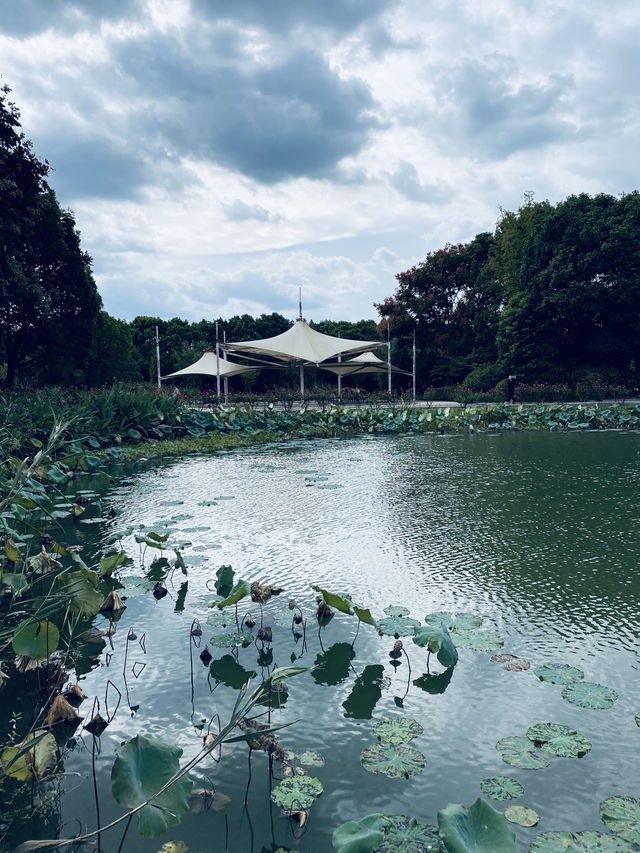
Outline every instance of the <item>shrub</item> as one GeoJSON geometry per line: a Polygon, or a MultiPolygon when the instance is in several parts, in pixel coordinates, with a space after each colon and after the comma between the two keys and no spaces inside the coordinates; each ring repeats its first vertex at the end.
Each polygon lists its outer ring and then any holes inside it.
{"type": "Polygon", "coordinates": [[[466,376],[461,384],[464,387],[476,391],[486,392],[495,388],[498,382],[504,378],[504,370],[500,365],[496,364],[485,363],[477,366],[466,376]]]}

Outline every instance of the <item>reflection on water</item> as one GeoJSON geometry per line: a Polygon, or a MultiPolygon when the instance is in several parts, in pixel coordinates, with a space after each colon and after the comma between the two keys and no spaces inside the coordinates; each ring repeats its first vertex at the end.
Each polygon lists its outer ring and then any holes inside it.
{"type": "MultiPolygon", "coordinates": [[[[486,654],[463,649],[455,671],[427,670],[424,651],[405,641],[411,667],[388,659],[393,639],[381,640],[364,624],[353,649],[356,620],[338,614],[317,639],[308,627],[309,650],[273,617],[286,601],[271,601],[263,613],[274,629],[274,652],[268,663],[319,665],[313,675],[291,681],[289,700],[279,714],[283,721],[298,720],[281,738],[294,749],[319,749],[327,760],[320,774],[326,791],[313,807],[308,836],[295,845],[280,818],[268,815],[268,778],[254,770],[248,813],[240,809],[246,782],[246,748],[227,748],[221,764],[207,770],[221,791],[232,796],[230,850],[259,850],[270,840],[312,853],[330,849],[330,833],[338,823],[376,811],[408,814],[430,824],[446,802],[471,802],[478,796],[480,779],[514,770],[501,762],[494,743],[507,736],[521,734],[536,720],[570,724],[593,740],[594,748],[583,760],[555,761],[546,771],[515,773],[526,789],[524,804],[542,813],[539,828],[516,830],[520,851],[537,832],[553,829],[602,829],[597,804],[608,795],[639,793],[640,771],[631,757],[637,746],[638,668],[640,436],[626,433],[568,434],[519,433],[495,436],[371,438],[351,441],[304,443],[185,460],[146,472],[111,493],[111,504],[119,514],[108,534],[124,521],[171,532],[171,542],[180,543],[188,568],[187,580],[180,574],[162,602],[144,594],[128,598],[127,623],[146,635],[145,671],[128,681],[130,705],[140,709],[129,718],[120,717],[103,737],[114,745],[138,732],[179,743],[188,758],[198,749],[193,727],[231,710],[224,685],[240,686],[248,671],[266,675],[268,665],[255,646],[235,652],[211,647],[215,660],[205,669],[193,653],[194,699],[191,705],[189,626],[196,616],[203,626],[203,643],[221,627],[213,624],[208,581],[222,564],[232,565],[239,578],[283,585],[283,599],[296,598],[310,618],[315,608],[311,583],[352,597],[379,618],[389,604],[406,605],[417,620],[434,611],[475,612],[505,639],[505,649],[531,661],[532,671],[506,672],[486,654]],[[372,722],[391,713],[405,713],[420,719],[426,731],[411,744],[427,756],[425,772],[406,781],[368,775],[360,766],[360,752],[374,741],[372,722]],[[532,668],[546,662],[566,662],[584,669],[586,678],[616,689],[620,698],[610,711],[581,710],[562,701],[559,688],[538,681],[532,668]]],[[[189,817],[170,837],[184,839],[192,849],[225,849],[210,844],[211,832],[224,839],[224,815],[210,814],[204,825],[189,817]]],[[[105,666],[89,675],[85,692],[104,690],[105,666]]],[[[136,838],[134,832],[123,849],[153,851],[161,845],[136,838]]],[[[105,744],[101,772],[108,773],[113,749],[105,744]]],[[[104,820],[120,813],[112,805],[104,804],[104,820]]],[[[129,536],[124,546],[135,555],[141,549],[129,536]]],[[[109,671],[123,666],[116,647],[109,671]]],[[[71,818],[77,800],[64,804],[71,818]]]]}

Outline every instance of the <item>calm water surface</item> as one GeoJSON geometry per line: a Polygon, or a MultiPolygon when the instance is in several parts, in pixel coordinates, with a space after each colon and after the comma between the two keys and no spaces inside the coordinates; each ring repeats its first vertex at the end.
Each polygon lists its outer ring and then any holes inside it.
{"type": "MultiPolygon", "coordinates": [[[[451,802],[470,804],[480,794],[479,781],[491,775],[509,775],[526,786],[520,804],[536,809],[541,817],[536,829],[513,828],[521,852],[540,831],[602,829],[598,803],[612,795],[640,796],[639,730],[633,720],[640,707],[638,679],[640,435],[611,432],[580,434],[521,433],[493,436],[379,438],[292,444],[179,461],[138,474],[108,494],[110,504],[119,514],[103,535],[130,523],[171,530],[170,542],[182,543],[189,577],[175,573],[167,597],[157,602],[149,594],[129,598],[111,653],[82,683],[86,694],[103,696],[107,676],[123,691],[124,702],[104,736],[97,768],[103,785],[102,822],[122,814],[107,792],[114,748],[137,733],[180,744],[187,759],[200,749],[202,719],[228,718],[235,692],[211,679],[194,649],[193,705],[189,653],[189,627],[196,616],[203,625],[203,641],[222,629],[213,623],[207,584],[221,564],[232,564],[238,578],[281,584],[285,593],[265,608],[265,620],[274,627],[273,664],[288,665],[294,655],[307,665],[332,644],[352,642],[357,621],[339,614],[318,637],[311,583],[348,594],[379,618],[388,604],[405,605],[419,621],[432,611],[472,612],[505,639],[504,650],[539,664],[561,661],[584,669],[585,678],[614,688],[620,697],[610,710],[583,710],[562,700],[560,687],[540,682],[532,672],[507,672],[486,653],[461,649],[459,662],[442,694],[427,693],[413,683],[425,670],[425,653],[407,641],[412,670],[390,667],[388,652],[394,640],[361,627],[350,669],[341,683],[321,686],[307,673],[291,681],[288,702],[274,716],[277,722],[297,721],[279,735],[285,748],[320,750],[327,763],[316,771],[325,791],[312,807],[307,834],[298,842],[275,806],[270,811],[267,757],[255,752],[246,810],[247,750],[244,744],[226,748],[219,763],[209,761],[195,772],[196,788],[205,780],[232,799],[226,810],[186,816],[179,826],[157,841],[142,840],[132,826],[123,850],[156,851],[166,839],[181,840],[193,851],[225,851],[264,851],[284,847],[314,853],[331,850],[331,833],[339,823],[376,811],[405,814],[434,825],[437,811],[451,802]],[[524,733],[533,722],[566,723],[589,737],[594,749],[582,759],[553,759],[546,770],[526,771],[504,764],[494,744],[503,737],[524,733]],[[425,732],[411,743],[427,757],[424,772],[408,779],[391,779],[363,770],[359,753],[376,740],[371,725],[391,713],[417,718],[425,732]],[[294,597],[309,616],[306,651],[275,618],[294,597]],[[146,644],[129,644],[126,683],[122,676],[126,633],[131,625],[146,644]],[[355,677],[382,673],[380,681],[353,695],[355,677]]],[[[68,758],[63,820],[80,817],[89,830],[94,826],[89,750],[80,748],[68,758]]],[[[260,675],[256,646],[238,650],[238,663],[260,675]]],[[[141,547],[129,536],[124,547],[138,561],[141,547]]],[[[104,836],[106,850],[117,850],[120,834],[104,836]]],[[[216,659],[230,653],[228,649],[210,648],[216,659]]],[[[135,564],[123,574],[142,574],[135,564]]]]}

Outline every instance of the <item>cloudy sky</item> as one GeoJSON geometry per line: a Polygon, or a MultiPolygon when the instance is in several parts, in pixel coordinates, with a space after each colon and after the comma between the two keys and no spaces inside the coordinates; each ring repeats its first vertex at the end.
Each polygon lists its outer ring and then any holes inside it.
{"type": "Polygon", "coordinates": [[[393,293],[396,275],[436,249],[494,229],[501,208],[516,210],[527,191],[554,203],[575,192],[620,194],[638,188],[640,7],[636,0],[133,0],[0,0],[0,72],[21,112],[23,128],[39,156],[52,164],[50,180],[62,206],[73,209],[107,311],[125,320],[143,314],[192,320],[276,311],[295,320],[300,285],[307,320],[377,318],[373,305],[393,293]]]}

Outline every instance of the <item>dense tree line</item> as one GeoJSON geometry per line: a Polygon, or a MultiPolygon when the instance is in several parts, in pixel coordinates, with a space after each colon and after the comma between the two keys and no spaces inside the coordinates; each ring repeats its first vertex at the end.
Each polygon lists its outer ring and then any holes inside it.
{"type": "Polygon", "coordinates": [[[591,373],[637,386],[636,368],[640,354],[640,193],[634,192],[617,198],[606,194],[571,196],[559,203],[536,202],[529,196],[517,212],[502,211],[494,233],[480,233],[468,244],[450,245],[428,254],[424,261],[396,276],[398,284],[394,295],[377,307],[384,323],[390,323],[398,361],[408,366],[412,335],[416,333],[419,372],[418,383],[441,385],[462,382],[478,389],[490,387],[510,372],[527,381],[576,381],[591,373]]]}

